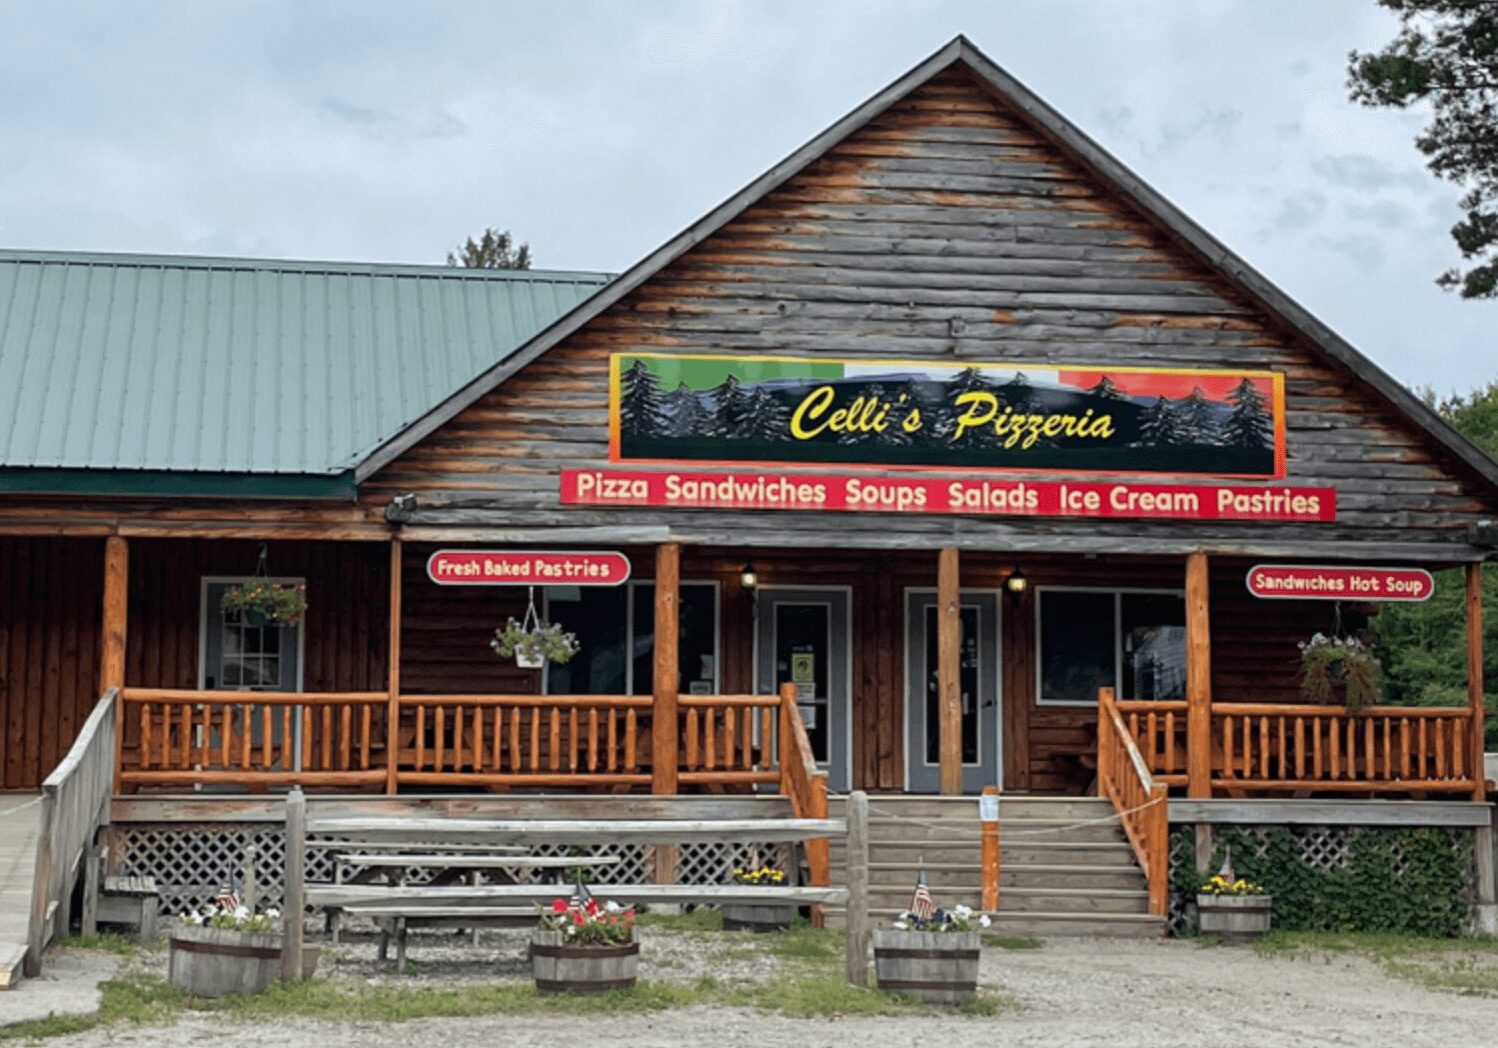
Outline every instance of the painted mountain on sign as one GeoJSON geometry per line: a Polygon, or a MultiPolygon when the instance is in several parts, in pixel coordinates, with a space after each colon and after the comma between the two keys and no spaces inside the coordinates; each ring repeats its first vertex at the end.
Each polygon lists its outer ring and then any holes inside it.
{"type": "Polygon", "coordinates": [[[763,358],[616,354],[612,360],[612,422],[615,461],[778,462],[1102,472],[1276,476],[1283,458],[1277,375],[1261,372],[1118,369],[1060,369],[1048,366],[945,365],[763,358]]]}

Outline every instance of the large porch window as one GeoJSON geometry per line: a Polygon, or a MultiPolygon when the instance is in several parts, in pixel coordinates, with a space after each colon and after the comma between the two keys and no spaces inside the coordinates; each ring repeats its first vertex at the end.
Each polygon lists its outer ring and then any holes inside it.
{"type": "MultiPolygon", "coordinates": [[[[653,686],[654,584],[645,580],[609,589],[560,586],[548,587],[546,594],[546,617],[577,635],[581,650],[567,663],[547,666],[545,689],[550,694],[651,694],[653,686]]],[[[681,694],[718,694],[719,673],[718,585],[714,582],[683,581],[680,585],[678,686],[681,694]]]]}
{"type": "Polygon", "coordinates": [[[1099,687],[1112,687],[1125,699],[1183,699],[1186,673],[1184,597],[1175,591],[1084,589],[1040,586],[1037,590],[1037,700],[1044,705],[1094,705],[1099,687]]]}

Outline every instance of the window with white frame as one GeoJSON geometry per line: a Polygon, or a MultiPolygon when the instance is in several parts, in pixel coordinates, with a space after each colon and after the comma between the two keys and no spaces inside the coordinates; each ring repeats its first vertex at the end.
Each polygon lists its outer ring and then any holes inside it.
{"type": "MultiPolygon", "coordinates": [[[[210,690],[274,691],[297,691],[301,689],[301,659],[303,623],[288,627],[251,615],[224,611],[221,606],[225,593],[231,588],[252,581],[245,577],[209,577],[202,580],[200,619],[200,687],[210,690]]],[[[278,578],[270,581],[291,585],[304,584],[302,578],[278,578]]]]}
{"type": "Polygon", "coordinates": [[[1094,705],[1099,687],[1113,687],[1122,699],[1175,699],[1185,697],[1185,611],[1183,595],[1178,591],[1039,587],[1037,591],[1037,699],[1041,704],[1094,705]]]}
{"type": "MultiPolygon", "coordinates": [[[[654,631],[654,585],[648,580],[610,588],[554,586],[546,590],[546,618],[576,635],[581,649],[566,663],[547,665],[546,692],[553,694],[648,694],[652,691],[654,631]]],[[[680,582],[678,662],[680,694],[716,694],[718,690],[718,586],[716,582],[680,582]]]]}

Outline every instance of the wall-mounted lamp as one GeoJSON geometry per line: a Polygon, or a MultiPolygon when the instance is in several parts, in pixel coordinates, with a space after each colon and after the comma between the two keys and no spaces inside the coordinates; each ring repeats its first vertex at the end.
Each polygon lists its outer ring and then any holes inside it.
{"type": "Polygon", "coordinates": [[[757,570],[751,562],[745,564],[741,570],[740,577],[741,586],[747,590],[752,590],[756,589],[759,583],[757,570]]]}
{"type": "Polygon", "coordinates": [[[1022,571],[1017,568],[1008,576],[1005,582],[1005,588],[1007,593],[1014,597],[1019,597],[1027,591],[1028,585],[1028,580],[1022,571]]]}

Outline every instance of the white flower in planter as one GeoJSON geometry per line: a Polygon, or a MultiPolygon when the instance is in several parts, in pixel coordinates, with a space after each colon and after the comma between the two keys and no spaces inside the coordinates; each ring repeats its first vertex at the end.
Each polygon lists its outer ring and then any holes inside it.
{"type": "Polygon", "coordinates": [[[897,920],[892,923],[892,927],[898,930],[908,930],[908,924],[902,920],[897,920]]]}
{"type": "Polygon", "coordinates": [[[990,916],[986,914],[982,914],[979,918],[978,922],[981,928],[987,928],[991,926],[992,922],[990,916]]]}
{"type": "Polygon", "coordinates": [[[611,914],[620,912],[622,908],[618,902],[613,900],[609,900],[604,904],[604,911],[611,914]]]}

